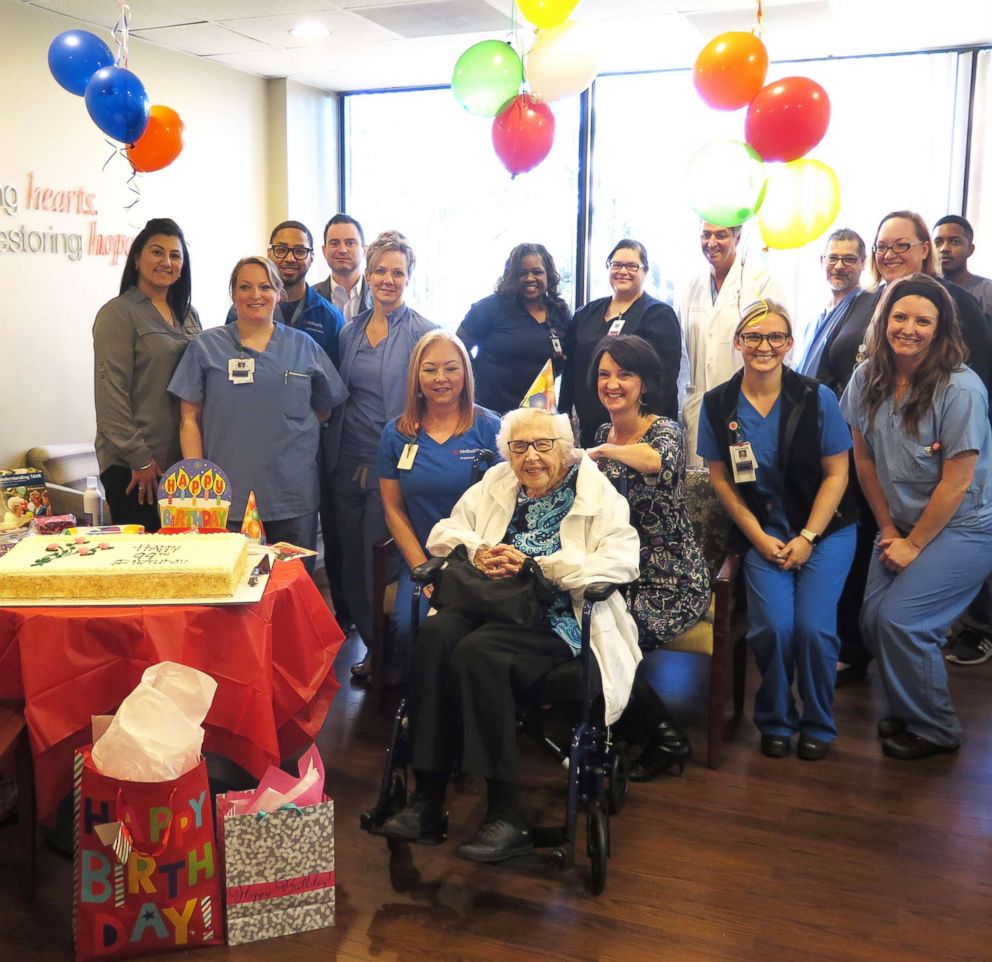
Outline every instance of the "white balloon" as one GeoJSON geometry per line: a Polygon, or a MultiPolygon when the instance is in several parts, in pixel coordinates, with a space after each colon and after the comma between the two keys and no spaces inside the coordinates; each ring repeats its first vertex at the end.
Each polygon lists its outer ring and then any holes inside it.
{"type": "Polygon", "coordinates": [[[580,93],[590,85],[597,75],[600,52],[598,41],[593,30],[584,25],[569,20],[559,25],[537,31],[535,43],[525,58],[525,78],[532,92],[547,102],[551,102],[580,93]]]}

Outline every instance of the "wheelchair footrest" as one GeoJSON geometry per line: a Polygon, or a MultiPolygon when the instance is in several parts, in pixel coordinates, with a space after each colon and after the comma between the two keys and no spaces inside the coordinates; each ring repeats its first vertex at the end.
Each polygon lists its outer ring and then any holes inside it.
{"type": "Polygon", "coordinates": [[[536,826],[531,829],[532,840],[535,848],[547,848],[561,845],[567,841],[567,834],[565,826],[536,826]]]}

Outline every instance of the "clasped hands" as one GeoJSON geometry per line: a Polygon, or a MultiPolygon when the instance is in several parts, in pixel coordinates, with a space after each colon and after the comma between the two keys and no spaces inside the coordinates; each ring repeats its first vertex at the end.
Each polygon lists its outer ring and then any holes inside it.
{"type": "Polygon", "coordinates": [[[882,565],[889,570],[897,573],[902,571],[910,565],[919,556],[921,549],[907,538],[903,537],[895,526],[886,526],[880,530],[877,546],[879,553],[879,559],[882,565]]]}
{"type": "Polygon", "coordinates": [[[473,561],[474,565],[490,577],[496,579],[512,577],[521,571],[528,557],[513,546],[505,544],[499,544],[493,547],[481,546],[476,550],[473,561]]]}
{"type": "Polygon", "coordinates": [[[767,561],[777,565],[783,570],[793,570],[801,568],[809,559],[812,553],[813,547],[807,539],[801,536],[797,536],[786,543],[775,537],[766,535],[762,546],[759,551],[767,561]]]}

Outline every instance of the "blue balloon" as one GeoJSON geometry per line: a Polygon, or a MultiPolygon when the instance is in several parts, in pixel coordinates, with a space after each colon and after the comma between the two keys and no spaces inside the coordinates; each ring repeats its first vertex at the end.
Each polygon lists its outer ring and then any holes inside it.
{"type": "Polygon", "coordinates": [[[129,145],[138,140],[146,128],[150,112],[150,102],[144,87],[136,75],[122,67],[106,67],[97,71],[92,77],[85,90],[85,103],[92,120],[108,136],[129,145]]]}
{"type": "Polygon", "coordinates": [[[51,43],[48,54],[48,65],[53,76],[63,88],[76,95],[82,96],[93,74],[100,69],[114,64],[114,57],[109,47],[98,37],[90,32],[79,30],[69,30],[58,35],[51,43]]]}

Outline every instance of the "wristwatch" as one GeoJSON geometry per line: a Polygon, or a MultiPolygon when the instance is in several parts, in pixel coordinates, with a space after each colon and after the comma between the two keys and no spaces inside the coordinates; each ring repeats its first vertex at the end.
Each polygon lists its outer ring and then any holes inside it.
{"type": "Polygon", "coordinates": [[[799,532],[801,537],[808,541],[811,546],[815,546],[820,538],[820,535],[808,529],[804,528],[799,532]]]}

